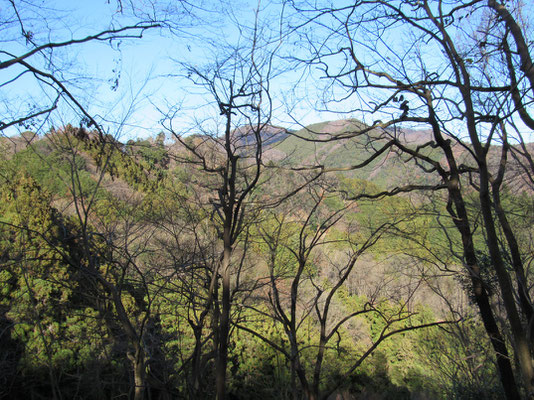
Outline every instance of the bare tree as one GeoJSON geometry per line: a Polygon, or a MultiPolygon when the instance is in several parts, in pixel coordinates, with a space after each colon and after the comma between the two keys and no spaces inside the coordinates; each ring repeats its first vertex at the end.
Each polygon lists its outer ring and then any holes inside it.
{"type": "Polygon", "coordinates": [[[359,168],[377,159],[387,151],[394,151],[404,156],[427,174],[435,174],[439,179],[438,184],[400,186],[365,196],[375,198],[416,190],[445,191],[447,210],[461,238],[464,264],[472,282],[472,291],[487,333],[494,348],[503,387],[508,398],[520,398],[504,336],[497,323],[496,310],[491,307],[486,286],[480,274],[480,251],[488,254],[499,283],[500,296],[506,311],[505,331],[510,330],[515,355],[528,399],[533,396],[532,341],[530,331],[532,306],[516,232],[511,225],[500,197],[509,165],[509,154],[524,154],[520,164],[529,169],[529,152],[521,135],[508,132],[517,128],[517,116],[529,127],[529,110],[532,98],[532,61],[527,43],[528,25],[521,25],[521,2],[514,2],[506,5],[490,1],[457,2],[359,1],[351,5],[338,7],[297,4],[296,8],[303,18],[302,28],[319,25],[326,39],[311,38],[309,65],[322,71],[323,77],[328,78],[330,98],[348,106],[346,99],[356,100],[360,107],[348,109],[369,119],[367,127],[338,135],[323,135],[322,140],[349,140],[370,135],[376,144],[375,153],[362,163],[345,169],[359,168]],[[486,242],[482,248],[477,240],[475,217],[469,213],[467,195],[473,191],[477,193],[486,242]],[[428,137],[422,136],[411,144],[402,127],[427,127],[432,134],[428,137]],[[501,151],[495,162],[494,149],[498,143],[501,151]],[[512,271],[505,265],[509,253],[512,261],[512,271]],[[519,140],[519,146],[514,147],[514,140],[519,140]]]}
{"type": "Polygon", "coordinates": [[[292,398],[299,398],[297,379],[305,399],[325,399],[335,393],[369,356],[388,338],[402,332],[449,323],[451,321],[442,321],[423,324],[412,323],[410,319],[416,314],[411,308],[409,299],[414,293],[408,293],[407,298],[400,301],[403,305],[389,312],[382,309],[378,296],[379,290],[358,309],[349,309],[340,302],[339,297],[351,275],[355,272],[356,263],[363,254],[379,241],[383,234],[396,225],[395,221],[387,222],[364,234],[361,226],[345,225],[339,228],[347,234],[340,238],[337,234],[330,235],[353,205],[350,201],[341,208],[332,210],[324,204],[328,198],[339,194],[332,193],[316,184],[307,188],[305,192],[292,199],[299,204],[298,211],[284,205],[280,210],[273,210],[265,225],[260,228],[263,242],[267,248],[269,283],[266,301],[269,305],[268,312],[253,303],[246,305],[262,318],[272,318],[281,328],[287,339],[287,345],[277,343],[264,334],[236,321],[236,327],[257,337],[285,356],[290,365],[292,398]],[[346,370],[339,371],[339,380],[327,382],[324,375],[327,360],[335,354],[339,357],[346,357],[339,344],[346,333],[346,328],[355,319],[360,318],[368,313],[383,322],[383,328],[364,350],[347,363],[346,370]],[[310,334],[310,330],[317,333],[319,339],[309,342],[304,337],[310,334]],[[330,254],[340,246],[346,249],[346,254],[330,254]],[[311,367],[303,360],[311,358],[311,367]],[[307,210],[303,214],[303,204],[307,210]],[[308,326],[311,319],[313,327],[308,326]]]}
{"type": "Polygon", "coordinates": [[[212,98],[221,122],[213,124],[213,119],[203,124],[198,121],[195,130],[202,134],[189,136],[182,134],[183,130],[176,127],[171,112],[166,120],[166,127],[184,149],[177,157],[178,162],[192,165],[192,183],[200,190],[197,196],[208,213],[212,224],[217,233],[220,254],[216,265],[211,269],[209,287],[201,319],[210,311],[213,323],[216,355],[216,391],[218,399],[226,399],[228,351],[233,299],[239,293],[240,275],[246,250],[245,232],[258,213],[258,204],[253,201],[263,170],[263,144],[265,132],[270,122],[272,106],[269,90],[270,78],[275,71],[272,64],[275,52],[266,52],[259,44],[258,30],[254,29],[250,48],[236,48],[222,60],[205,69],[185,65],[186,73],[195,86],[203,88],[212,98]],[[240,253],[236,253],[236,246],[240,246],[240,253]]]}
{"type": "Polygon", "coordinates": [[[104,133],[99,121],[94,118],[85,102],[77,93],[74,72],[75,67],[64,60],[65,50],[82,48],[87,44],[99,42],[113,45],[122,40],[141,38],[146,31],[161,26],[160,22],[155,19],[138,20],[119,26],[112,24],[107,28],[79,37],[61,24],[62,11],[46,7],[36,2],[6,1],[1,26],[4,36],[2,54],[0,65],[4,77],[1,83],[6,95],[10,91],[27,97],[27,104],[22,103],[18,106],[13,108],[13,98],[3,97],[3,116],[0,125],[0,132],[8,133],[19,127],[37,132],[49,125],[46,121],[53,111],[70,107],[78,113],[81,123],[87,125],[104,133]],[[30,89],[34,94],[24,93],[21,87],[30,89]]]}

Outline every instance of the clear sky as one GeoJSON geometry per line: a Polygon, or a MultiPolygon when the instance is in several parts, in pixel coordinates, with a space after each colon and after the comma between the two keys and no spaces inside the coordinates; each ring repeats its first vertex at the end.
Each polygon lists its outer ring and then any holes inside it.
{"type": "MultiPolygon", "coordinates": [[[[209,114],[209,107],[203,107],[213,99],[187,79],[183,63],[200,68],[221,59],[228,47],[251,43],[242,38],[249,35],[259,5],[263,31],[260,36],[264,43],[267,35],[276,36],[278,18],[282,9],[281,1],[235,0],[223,3],[215,0],[196,0],[189,2],[154,0],[135,0],[139,8],[133,11],[139,16],[153,11],[168,23],[168,27],[147,31],[142,38],[108,42],[92,42],[54,51],[60,76],[83,106],[102,121],[110,133],[123,139],[157,134],[162,128],[161,119],[170,110],[178,110],[176,123],[188,128],[194,118],[203,118],[209,114]]],[[[131,15],[127,0],[122,0],[123,12],[118,12],[119,0],[33,0],[29,2],[16,1],[27,31],[31,31],[36,42],[61,41],[73,37],[78,38],[116,26],[135,23],[139,19],[131,15]]],[[[300,79],[302,70],[288,70],[281,76],[272,80],[271,93],[275,109],[273,123],[290,127],[293,119],[303,125],[326,120],[352,117],[361,118],[362,115],[321,113],[314,111],[323,94],[323,81],[317,73],[314,80],[301,80],[294,93],[295,85],[300,79]]],[[[27,74],[0,88],[0,120],[6,120],[36,105],[48,104],[53,101],[54,92],[47,89],[45,84],[27,74]]],[[[0,16],[4,21],[0,26],[2,49],[18,56],[32,47],[23,41],[10,41],[11,36],[20,38],[20,27],[14,20],[7,22],[12,10],[7,0],[0,0],[0,16]]],[[[54,114],[54,119],[43,121],[42,130],[67,123],[78,124],[81,117],[60,102],[60,112],[54,114]]],[[[298,49],[289,38],[286,48],[278,49],[276,64],[288,66],[286,55],[297,56],[298,49]]],[[[0,70],[0,82],[7,82],[16,77],[21,69],[0,70]]],[[[358,108],[357,97],[353,96],[348,100],[353,110],[358,108]]],[[[310,29],[310,35],[322,33],[318,24],[310,29]]],[[[6,133],[13,134],[26,127],[16,127],[6,133]]],[[[347,103],[338,103],[338,109],[344,107],[347,103]]],[[[271,43],[269,49],[275,49],[275,43],[271,43]]],[[[210,110],[216,116],[217,108],[210,110]]]]}
{"type": "MultiPolygon", "coordinates": [[[[90,42],[55,51],[54,56],[65,84],[90,113],[101,119],[112,134],[125,138],[154,135],[161,130],[162,113],[178,108],[177,118],[185,125],[195,118],[201,118],[202,106],[213,100],[187,79],[183,63],[200,68],[221,58],[225,47],[248,43],[241,38],[250,34],[258,4],[258,0],[235,0],[225,4],[223,9],[218,1],[193,2],[184,9],[179,2],[135,2],[140,8],[134,11],[139,15],[150,12],[149,3],[160,7],[155,11],[159,18],[164,17],[171,27],[146,31],[142,38],[108,42],[90,42]],[[167,3],[176,4],[175,10],[169,10],[167,3]]],[[[69,1],[65,0],[38,0],[33,8],[19,4],[20,15],[25,22],[25,29],[32,32],[36,43],[80,38],[108,28],[137,22],[124,0],[124,13],[118,12],[118,0],[69,1]]],[[[10,112],[15,114],[34,104],[50,104],[54,93],[28,75],[3,88],[0,114],[8,118],[10,112]],[[13,103],[20,103],[20,108],[13,110],[13,103]]],[[[271,88],[278,118],[272,122],[287,125],[292,121],[282,108],[282,100],[288,101],[291,94],[287,89],[299,78],[299,71],[288,71],[283,78],[273,79],[271,88]]],[[[59,112],[54,114],[54,119],[45,121],[42,126],[43,131],[48,126],[68,123],[77,124],[80,118],[61,102],[59,112]]],[[[294,118],[306,125],[326,118],[323,114],[310,111],[314,107],[303,105],[292,110],[294,118]]],[[[259,3],[262,21],[274,21],[273,26],[264,26],[273,36],[281,8],[275,4],[266,5],[259,3]]],[[[5,42],[4,49],[18,55],[28,51],[31,45],[19,41],[5,42]]],[[[4,82],[16,76],[19,71],[13,69],[0,72],[0,79],[4,82]]],[[[20,36],[19,26],[14,24],[6,31],[13,37],[20,36]]],[[[10,13],[8,2],[4,1],[0,13],[10,13]]],[[[8,134],[18,133],[13,128],[8,134]]],[[[16,127],[22,131],[26,127],[16,127]]]]}

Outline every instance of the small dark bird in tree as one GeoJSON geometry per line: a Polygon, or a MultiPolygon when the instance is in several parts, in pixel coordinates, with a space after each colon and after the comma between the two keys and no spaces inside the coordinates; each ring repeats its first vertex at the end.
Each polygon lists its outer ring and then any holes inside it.
{"type": "Polygon", "coordinates": [[[401,116],[401,119],[405,119],[407,117],[409,109],[408,100],[404,100],[401,104],[399,108],[402,110],[403,110],[403,112],[401,116]]]}

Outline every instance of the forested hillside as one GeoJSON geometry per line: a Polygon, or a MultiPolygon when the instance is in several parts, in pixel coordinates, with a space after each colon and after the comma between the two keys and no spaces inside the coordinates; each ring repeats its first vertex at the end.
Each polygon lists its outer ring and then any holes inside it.
{"type": "MultiPolygon", "coordinates": [[[[219,312],[210,296],[217,272],[224,236],[220,202],[221,182],[211,171],[225,159],[216,139],[193,135],[186,145],[160,138],[122,142],[101,140],[95,132],[69,126],[38,138],[30,134],[2,140],[6,155],[2,162],[2,254],[4,379],[6,396],[53,396],[55,390],[64,397],[107,398],[130,393],[133,387],[142,383],[154,397],[208,397],[214,394],[207,383],[212,379],[219,312]],[[209,167],[194,161],[187,147],[194,144],[197,155],[209,148],[209,167]]],[[[499,386],[474,308],[463,291],[469,284],[449,246],[458,246],[452,232],[441,221],[447,205],[438,198],[402,196],[381,200],[349,200],[358,194],[374,194],[396,184],[398,159],[382,162],[383,185],[351,175],[314,176],[291,169],[309,153],[303,146],[265,167],[238,223],[239,237],[232,246],[233,258],[229,265],[231,289],[228,389],[237,398],[275,398],[305,389],[322,393],[366,393],[386,398],[472,396],[501,397],[499,386]]],[[[251,166],[246,153],[257,145],[253,139],[246,143],[241,135],[230,135],[243,158],[238,184],[246,184],[251,166]]],[[[521,219],[530,214],[520,207],[517,222],[529,236],[531,227],[521,219]]],[[[342,150],[332,149],[332,157],[340,163],[347,162],[342,150]]],[[[285,137],[271,145],[278,150],[292,143],[285,137]]],[[[531,203],[529,192],[511,202],[531,203]]],[[[488,285],[494,278],[488,270],[488,285]]]]}
{"type": "Polygon", "coordinates": [[[367,1],[213,2],[113,0],[67,6],[62,1],[9,0],[0,5],[0,225],[0,399],[220,399],[534,399],[534,156],[534,64],[532,60],[533,6],[524,1],[367,1]]]}

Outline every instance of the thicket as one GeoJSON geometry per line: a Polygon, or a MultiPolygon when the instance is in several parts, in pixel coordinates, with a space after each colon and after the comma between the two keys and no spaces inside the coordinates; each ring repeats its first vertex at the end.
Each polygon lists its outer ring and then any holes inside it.
{"type": "MultiPolygon", "coordinates": [[[[215,332],[212,325],[216,320],[217,304],[206,309],[211,272],[219,257],[213,220],[217,218],[204,188],[192,184],[205,181],[200,170],[167,162],[170,156],[162,142],[143,141],[122,146],[116,142],[99,143],[96,136],[68,127],[1,161],[0,211],[1,347],[2,395],[7,398],[73,398],[96,399],[134,396],[137,344],[144,352],[141,364],[150,398],[204,398],[214,396],[215,332]],[[97,185],[103,179],[125,180],[133,190],[131,197],[119,199],[97,185]],[[88,220],[79,219],[75,205],[95,193],[88,220]],[[78,179],[73,191],[72,176],[78,179]]],[[[313,374],[320,335],[320,323],[311,304],[316,290],[329,290],[335,282],[335,269],[346,256],[347,232],[360,244],[382,221],[398,218],[395,228],[368,250],[374,270],[388,264],[388,257],[410,250],[430,264],[429,251],[443,251],[439,244],[445,234],[433,216],[417,216],[409,199],[394,198],[372,205],[362,201],[354,208],[344,209],[344,198],[350,193],[375,190],[367,182],[339,177],[340,191],[330,193],[325,202],[314,203],[315,196],[299,194],[283,207],[262,210],[235,247],[241,267],[232,296],[234,306],[229,344],[228,392],[240,399],[301,397],[302,389],[291,375],[290,340],[280,313],[273,311],[268,269],[281,292],[287,291],[298,268],[298,241],[322,232],[321,248],[313,251],[305,266],[299,296],[297,342],[300,362],[306,374],[313,374]],[[324,228],[332,213],[341,216],[329,229],[324,228]],[[270,241],[278,228],[277,247],[270,241]],[[291,216],[283,225],[277,225],[285,216],[291,216]]],[[[500,398],[502,394],[494,369],[486,354],[488,342],[480,337],[481,324],[470,310],[459,323],[412,330],[408,328],[456,317],[450,308],[426,306],[423,299],[411,300],[412,292],[392,296],[373,287],[374,282],[359,274],[359,284],[349,281],[331,299],[336,320],[356,310],[365,310],[340,327],[326,347],[320,381],[321,392],[335,386],[339,392],[378,394],[384,398],[409,398],[415,394],[435,398],[500,398]],[[352,364],[391,327],[397,329],[409,329],[383,341],[361,365],[351,371],[352,364]]],[[[409,286],[407,270],[416,258],[410,258],[394,271],[376,271],[380,278],[396,282],[396,288],[409,286]]],[[[258,198],[282,188],[263,186],[258,198]]],[[[290,176],[266,184],[290,185],[290,176]]],[[[283,298],[279,306],[288,307],[289,298],[283,298]]],[[[524,195],[519,202],[531,201],[524,195]]]]}

